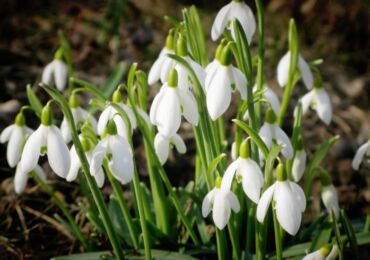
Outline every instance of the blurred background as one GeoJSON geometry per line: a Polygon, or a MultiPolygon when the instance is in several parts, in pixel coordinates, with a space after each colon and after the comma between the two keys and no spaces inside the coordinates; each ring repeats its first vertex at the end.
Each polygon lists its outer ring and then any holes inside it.
{"type": "MultiPolygon", "coordinates": [[[[229,1],[217,0],[210,1],[140,0],[81,1],[14,0],[0,0],[0,130],[12,123],[20,106],[27,103],[25,88],[28,83],[37,86],[44,66],[51,61],[58,44],[58,30],[64,31],[71,43],[77,77],[102,85],[117,63],[123,60],[128,66],[133,62],[138,62],[140,69],[147,71],[163,46],[170,25],[165,23],[164,16],[168,15],[180,20],[182,8],[194,4],[198,7],[208,40],[213,20],[218,10],[229,1]]],[[[286,53],[288,23],[291,16],[296,20],[300,37],[300,52],[306,60],[324,59],[320,69],[325,83],[324,87],[330,92],[334,110],[333,120],[329,128],[320,122],[314,112],[304,117],[304,140],[310,155],[324,140],[336,134],[342,135],[325,161],[324,166],[332,175],[340,197],[340,204],[351,218],[362,218],[369,209],[370,195],[370,166],[364,163],[359,173],[352,170],[351,161],[358,146],[367,140],[370,129],[370,80],[369,67],[370,3],[365,0],[308,1],[288,0],[265,0],[266,50],[266,78],[270,86],[281,95],[281,91],[276,82],[276,67],[280,57],[286,53]]],[[[62,235],[60,231],[47,217],[59,211],[47,194],[30,184],[23,195],[18,196],[13,192],[12,179],[15,171],[7,166],[5,155],[6,146],[2,145],[0,149],[0,254],[16,258],[30,258],[37,253],[39,259],[80,251],[74,242],[62,235]]],[[[175,154],[166,165],[174,185],[185,185],[192,176],[194,168],[194,145],[191,127],[184,124],[182,131],[189,150],[183,161],[175,154]]],[[[86,222],[77,205],[81,197],[76,185],[59,181],[51,174],[51,181],[61,198],[66,201],[81,223],[86,222]]],[[[306,217],[306,222],[319,211],[320,201],[316,199],[306,217]]],[[[305,88],[300,85],[295,88],[292,105],[306,92],[305,88]]],[[[27,118],[30,126],[35,127],[40,123],[31,113],[27,118]]],[[[146,159],[139,145],[136,152],[139,161],[146,159]]],[[[257,47],[257,38],[255,34],[251,49],[255,55],[257,47]]],[[[216,43],[209,41],[211,59],[216,43]]],[[[47,96],[36,87],[39,97],[45,101],[47,96]]],[[[255,11],[254,1],[246,0],[247,4],[255,11]]],[[[151,88],[151,96],[155,94],[159,86],[151,88]]],[[[142,179],[146,179],[145,169],[141,169],[142,179]]],[[[101,237],[101,247],[105,248],[106,242],[101,237]]],[[[319,185],[314,195],[319,199],[319,185]]],[[[84,228],[88,233],[91,228],[87,223],[84,228]]],[[[106,194],[110,193],[110,188],[106,187],[106,194]]],[[[289,117],[286,125],[291,125],[289,117]]],[[[232,108],[229,117],[233,116],[232,108]]]]}

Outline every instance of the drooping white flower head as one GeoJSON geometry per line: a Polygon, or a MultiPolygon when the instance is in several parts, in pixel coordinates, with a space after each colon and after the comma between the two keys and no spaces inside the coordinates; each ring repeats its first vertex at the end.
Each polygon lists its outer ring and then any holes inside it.
{"type": "Polygon", "coordinates": [[[25,125],[25,117],[21,111],[16,117],[14,124],[7,127],[1,132],[0,138],[0,142],[3,143],[8,142],[6,156],[9,166],[13,168],[17,165],[21,158],[22,151],[24,143],[27,138],[33,131],[25,125]]]}
{"type": "MultiPolygon", "coordinates": [[[[272,147],[274,139],[277,143],[277,144],[282,145],[282,154],[283,154],[285,158],[290,159],[293,157],[293,148],[289,138],[283,130],[277,125],[276,120],[276,116],[272,109],[270,108],[269,108],[266,113],[266,117],[265,122],[261,128],[259,132],[259,135],[266,145],[269,150],[272,147]]],[[[260,153],[261,158],[263,157],[263,153],[260,153]]]]}
{"type": "Polygon", "coordinates": [[[67,65],[63,62],[61,50],[58,50],[55,55],[55,56],[54,60],[47,65],[44,70],[42,74],[42,83],[49,85],[51,85],[54,81],[54,83],[59,91],[63,91],[65,88],[67,84],[68,73],[68,69],[67,65]]]}
{"type": "MultiPolygon", "coordinates": [[[[264,90],[262,95],[263,97],[271,107],[275,114],[278,115],[280,110],[281,105],[280,102],[279,98],[275,92],[266,84],[263,85],[264,90]]],[[[244,121],[248,120],[249,116],[248,110],[247,110],[244,115],[243,118],[244,121]]],[[[258,90],[257,91],[257,86],[256,84],[253,88],[253,94],[256,94],[258,90]]]]}
{"type": "MultiPolygon", "coordinates": [[[[27,184],[27,183],[29,176],[29,172],[24,172],[22,169],[20,164],[18,164],[17,168],[16,166],[16,171],[14,179],[14,187],[15,191],[17,194],[21,194],[24,190],[27,184]]],[[[44,181],[46,181],[46,175],[43,170],[39,165],[36,165],[34,169],[31,171],[33,171],[44,181]]]]}
{"type": "Polygon", "coordinates": [[[322,187],[321,194],[321,198],[324,205],[327,211],[331,216],[334,211],[335,218],[339,219],[339,208],[338,195],[336,190],[332,183],[331,178],[327,172],[326,171],[322,171],[320,175],[320,179],[322,187]]]}
{"type": "Polygon", "coordinates": [[[188,90],[184,90],[177,87],[178,78],[176,69],[172,69],[169,75],[168,81],[161,88],[159,92],[154,99],[150,111],[150,119],[153,125],[157,126],[158,130],[164,137],[169,138],[175,135],[180,126],[181,120],[181,114],[185,117],[189,123],[196,126],[198,123],[198,114],[197,103],[192,93],[188,90]]]}
{"type": "Polygon", "coordinates": [[[352,167],[354,170],[358,170],[361,163],[365,155],[369,158],[366,160],[370,161],[370,140],[360,146],[355,155],[352,162],[352,167]]]}
{"type": "Polygon", "coordinates": [[[337,258],[338,254],[338,247],[337,245],[333,245],[330,251],[330,245],[326,245],[317,250],[307,255],[301,260],[333,260],[337,258]]]}
{"type": "MultiPolygon", "coordinates": [[[[88,120],[94,132],[97,132],[97,122],[95,118],[91,115],[84,109],[80,107],[79,103],[75,94],[72,94],[69,99],[69,107],[71,108],[71,112],[74,120],[75,126],[78,128],[86,121],[88,120]]],[[[66,117],[64,117],[61,124],[60,128],[63,138],[66,143],[69,143],[72,139],[71,131],[68,124],[66,117]]]]}
{"type": "Polygon", "coordinates": [[[332,107],[330,99],[328,94],[323,87],[315,87],[301,98],[300,101],[302,105],[302,115],[303,115],[307,112],[309,107],[311,106],[317,113],[319,117],[325,124],[329,125],[331,121],[332,117],[332,107]]]}
{"type": "Polygon", "coordinates": [[[238,69],[231,64],[232,55],[229,46],[225,46],[222,50],[219,61],[214,63],[211,68],[208,69],[205,81],[205,87],[207,106],[208,111],[210,116],[212,120],[216,120],[220,116],[227,110],[230,105],[231,101],[232,87],[234,86],[240,93],[243,100],[247,100],[247,92],[246,85],[247,81],[244,74],[238,69]]]}
{"type": "Polygon", "coordinates": [[[48,104],[42,109],[41,123],[37,130],[31,134],[25,143],[20,162],[23,172],[31,172],[36,166],[40,156],[46,153],[48,157],[48,161],[53,171],[61,178],[66,178],[70,167],[70,160],[68,148],[65,143],[59,128],[58,128],[52,124],[53,119],[50,104],[48,104]]]}
{"type": "Polygon", "coordinates": [[[157,59],[152,66],[149,72],[148,77],[148,83],[149,85],[153,85],[155,83],[160,79],[161,79],[162,83],[166,82],[170,71],[175,65],[175,61],[167,56],[167,54],[174,54],[174,38],[175,30],[171,29],[166,39],[166,45],[162,50],[159,55],[157,59]]]}
{"type": "Polygon", "coordinates": [[[283,229],[289,234],[294,236],[298,231],[301,224],[302,214],[306,207],[306,199],[303,191],[301,187],[294,182],[288,181],[286,178],[286,173],[283,165],[279,163],[277,170],[277,181],[264,192],[261,197],[258,204],[257,209],[257,219],[261,224],[264,220],[267,212],[272,200],[273,202],[273,207],[276,211],[277,220],[283,229]]]}
{"type": "Polygon", "coordinates": [[[301,136],[299,136],[297,143],[295,154],[292,165],[292,175],[295,182],[299,182],[302,177],[305,170],[307,155],[304,149],[303,145],[303,141],[301,136]]]}
{"type": "Polygon", "coordinates": [[[92,153],[92,157],[90,165],[90,169],[91,175],[95,177],[100,175],[102,168],[103,162],[105,158],[108,160],[108,165],[109,169],[114,177],[122,184],[128,183],[132,180],[134,172],[134,163],[133,154],[130,145],[127,140],[118,134],[116,124],[115,126],[114,120],[110,120],[107,126],[107,136],[102,140],[98,144],[94,149],[92,153]]]}
{"type": "Polygon", "coordinates": [[[256,23],[255,18],[252,11],[249,6],[242,1],[238,0],[233,0],[219,11],[216,17],[212,27],[211,34],[212,40],[216,41],[223,33],[226,27],[230,27],[233,37],[234,33],[233,28],[231,28],[233,19],[237,19],[240,23],[245,33],[249,43],[250,43],[255,32],[256,28],[256,23]]]}
{"type": "MultiPolygon", "coordinates": [[[[277,71],[277,76],[278,82],[281,87],[283,87],[287,84],[289,75],[290,59],[290,52],[288,51],[280,60],[278,64],[277,71]]],[[[313,74],[312,73],[309,66],[305,60],[303,59],[301,55],[298,55],[298,62],[297,66],[301,74],[303,82],[305,85],[307,89],[312,89],[314,82],[313,74]]]]}
{"type": "Polygon", "coordinates": [[[171,144],[175,146],[177,151],[181,154],[187,153],[186,152],[186,147],[184,142],[180,135],[176,134],[173,136],[169,138],[167,138],[160,133],[158,133],[155,137],[154,143],[155,151],[158,157],[160,162],[163,164],[167,161],[171,144]]]}
{"type": "MultiPolygon", "coordinates": [[[[81,167],[81,162],[74,145],[73,144],[70,150],[71,166],[67,176],[66,179],[69,183],[73,181],[77,178],[79,170],[81,167]]],[[[82,145],[84,149],[85,154],[89,164],[91,164],[93,155],[93,150],[92,143],[86,138],[81,135],[80,136],[80,140],[82,145]]],[[[100,189],[104,184],[105,176],[102,168],[100,167],[95,173],[94,171],[94,175],[90,172],[95,179],[96,183],[100,189]]]]}
{"type": "Polygon", "coordinates": [[[239,158],[232,162],[226,170],[222,180],[222,185],[224,188],[231,189],[232,182],[236,173],[237,180],[242,182],[243,189],[248,198],[254,202],[254,203],[258,203],[260,196],[260,192],[263,185],[264,181],[263,175],[261,170],[257,163],[249,157],[248,144],[248,140],[244,140],[240,146],[240,154],[239,158]]]}
{"type": "Polygon", "coordinates": [[[240,205],[238,200],[235,194],[229,189],[222,187],[221,182],[221,178],[217,178],[215,186],[206,196],[203,201],[202,206],[202,214],[204,218],[208,216],[212,209],[213,213],[212,216],[215,224],[218,228],[222,230],[227,224],[230,218],[232,209],[236,213],[238,213],[240,209],[240,205]]]}

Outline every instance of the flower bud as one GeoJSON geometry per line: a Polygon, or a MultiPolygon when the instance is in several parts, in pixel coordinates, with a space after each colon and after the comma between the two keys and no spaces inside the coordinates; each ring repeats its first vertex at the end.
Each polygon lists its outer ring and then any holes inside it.
{"type": "Polygon", "coordinates": [[[122,89],[118,88],[114,91],[114,92],[112,96],[112,102],[117,103],[123,102],[122,101],[122,95],[120,90],[122,89]]]}
{"type": "Polygon", "coordinates": [[[180,34],[178,39],[177,42],[177,54],[182,57],[184,57],[188,55],[187,47],[186,42],[186,40],[184,36],[180,34]]]}
{"type": "Polygon", "coordinates": [[[175,30],[172,28],[171,30],[170,28],[168,35],[166,39],[166,47],[168,50],[172,50],[173,51],[175,46],[174,39],[175,30]]]}
{"type": "Polygon", "coordinates": [[[56,52],[54,56],[54,60],[58,60],[63,61],[63,52],[62,48],[59,48],[56,52]]]}

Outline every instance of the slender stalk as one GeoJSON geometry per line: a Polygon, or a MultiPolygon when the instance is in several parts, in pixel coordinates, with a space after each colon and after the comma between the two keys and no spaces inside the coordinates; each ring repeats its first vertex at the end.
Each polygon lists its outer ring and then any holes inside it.
{"type": "Polygon", "coordinates": [[[225,234],[223,231],[216,228],[216,234],[217,252],[218,260],[225,260],[226,258],[226,253],[228,252],[226,239],[225,234]]]}
{"type": "Polygon", "coordinates": [[[282,252],[282,244],[280,230],[280,226],[277,219],[276,212],[274,208],[274,201],[273,204],[273,209],[272,209],[274,228],[275,239],[276,251],[276,256],[277,260],[281,260],[283,259],[282,252]]]}
{"type": "Polygon", "coordinates": [[[228,226],[227,224],[230,237],[233,253],[233,259],[237,259],[237,260],[241,259],[240,250],[239,240],[238,242],[237,240],[237,236],[235,228],[233,225],[232,221],[229,221],[228,226]]]}
{"type": "Polygon", "coordinates": [[[63,202],[55,193],[53,189],[49,185],[49,184],[42,179],[36,174],[32,171],[32,176],[42,188],[44,190],[51,196],[56,204],[60,209],[63,213],[64,215],[67,219],[74,233],[83,246],[87,251],[91,251],[91,247],[87,242],[80,229],[76,223],[71,213],[63,202]]]}

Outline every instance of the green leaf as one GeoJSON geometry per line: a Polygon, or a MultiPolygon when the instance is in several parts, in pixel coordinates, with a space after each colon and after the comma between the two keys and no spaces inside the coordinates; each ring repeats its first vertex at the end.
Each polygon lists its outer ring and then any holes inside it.
{"type": "Polygon", "coordinates": [[[357,245],[356,237],[352,226],[344,210],[342,209],[340,212],[340,217],[342,224],[343,225],[348,238],[350,247],[355,259],[359,259],[359,253],[357,245]]]}
{"type": "Polygon", "coordinates": [[[273,182],[273,172],[275,160],[277,159],[280,152],[282,148],[282,146],[278,145],[274,145],[270,151],[267,157],[265,165],[265,169],[264,173],[265,179],[265,188],[269,187],[273,182]]]}
{"type": "Polygon", "coordinates": [[[330,217],[327,217],[323,223],[321,224],[317,234],[314,238],[310,246],[310,252],[320,249],[321,247],[329,242],[332,234],[332,222],[330,219],[330,217]]]}
{"type": "Polygon", "coordinates": [[[137,63],[133,63],[130,68],[128,75],[127,82],[127,86],[130,91],[132,90],[134,81],[135,75],[137,68],[137,63]]]}
{"type": "Polygon", "coordinates": [[[305,195],[308,200],[310,196],[312,183],[314,179],[316,170],[320,165],[322,161],[335,143],[339,138],[339,135],[336,135],[325,142],[318,148],[312,157],[306,169],[304,187],[305,195]]]}
{"type": "Polygon", "coordinates": [[[209,175],[209,177],[216,168],[220,161],[226,157],[227,155],[224,153],[223,153],[221,154],[214,159],[212,161],[209,165],[207,171],[207,175],[209,175]]]}
{"type": "Polygon", "coordinates": [[[43,106],[41,102],[36,95],[32,89],[31,85],[29,83],[26,88],[27,97],[30,105],[35,112],[38,117],[40,117],[43,106]]]}
{"type": "Polygon", "coordinates": [[[269,151],[267,147],[263,141],[260,137],[258,133],[244,122],[240,120],[236,119],[233,119],[232,121],[244,130],[251,138],[257,145],[262,152],[265,158],[267,158],[269,153],[269,151]]]}
{"type": "Polygon", "coordinates": [[[98,87],[93,84],[89,82],[72,77],[70,79],[71,83],[77,85],[84,88],[87,91],[93,94],[103,102],[107,101],[106,100],[106,98],[103,92],[98,87]]]}
{"type": "Polygon", "coordinates": [[[108,98],[109,98],[122,80],[123,77],[127,69],[127,63],[125,62],[119,62],[116,66],[113,71],[109,77],[106,81],[104,85],[105,87],[102,89],[101,90],[105,97],[108,98]]]}

